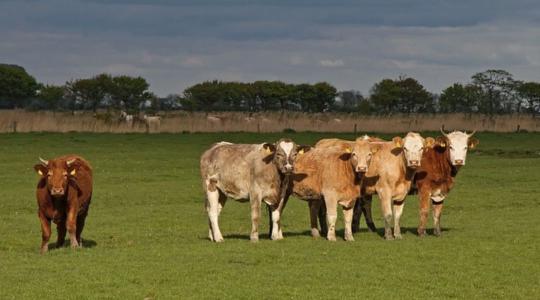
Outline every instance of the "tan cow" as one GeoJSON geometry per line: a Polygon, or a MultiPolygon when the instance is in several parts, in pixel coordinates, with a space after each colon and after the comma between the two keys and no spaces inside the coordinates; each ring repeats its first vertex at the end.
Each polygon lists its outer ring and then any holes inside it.
{"type": "Polygon", "coordinates": [[[327,239],[331,241],[336,241],[335,226],[337,218],[337,205],[341,205],[343,209],[345,228],[344,238],[348,241],[354,241],[351,227],[354,205],[360,194],[362,182],[362,174],[368,171],[372,155],[378,150],[379,146],[360,138],[353,143],[343,142],[335,142],[333,146],[317,146],[307,153],[299,157],[296,162],[292,183],[292,193],[301,199],[309,201],[312,236],[316,237],[320,236],[317,224],[318,213],[323,200],[327,209],[327,224],[328,228],[327,239]]]}
{"type": "Polygon", "coordinates": [[[271,217],[273,226],[271,237],[274,240],[284,238],[280,229],[280,205],[285,194],[289,178],[293,171],[296,155],[310,149],[306,146],[297,146],[291,139],[281,139],[274,144],[265,143],[261,144],[234,144],[223,142],[215,144],[201,155],[200,166],[203,188],[206,195],[205,205],[209,220],[209,240],[222,243],[223,239],[218,222],[219,215],[228,197],[238,200],[250,201],[252,228],[250,236],[251,241],[258,241],[259,237],[258,229],[260,214],[260,206],[263,201],[272,207],[271,217]]]}
{"type": "Polygon", "coordinates": [[[409,132],[403,139],[395,136],[391,142],[376,142],[383,146],[373,157],[370,168],[366,173],[363,183],[363,194],[368,195],[377,194],[379,198],[382,212],[385,223],[385,239],[390,240],[396,238],[401,240],[400,220],[403,210],[403,202],[411,187],[416,170],[421,166],[421,160],[425,147],[432,147],[435,141],[431,138],[424,139],[418,133],[409,132]],[[391,224],[393,218],[394,222],[394,231],[392,234],[391,224]]]}

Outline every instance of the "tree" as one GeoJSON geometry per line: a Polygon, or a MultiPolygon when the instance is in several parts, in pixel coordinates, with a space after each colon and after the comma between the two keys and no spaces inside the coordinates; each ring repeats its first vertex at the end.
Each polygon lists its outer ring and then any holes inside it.
{"type": "Polygon", "coordinates": [[[445,113],[456,113],[461,112],[466,113],[470,113],[478,111],[479,100],[481,99],[482,95],[482,90],[477,86],[469,84],[467,85],[463,85],[459,83],[455,83],[455,84],[443,90],[440,96],[439,101],[439,111],[445,113]]]}
{"type": "Polygon", "coordinates": [[[23,106],[25,101],[35,96],[38,85],[34,77],[28,74],[25,69],[19,66],[15,65],[0,64],[0,106],[7,108],[15,108],[23,106]]]}
{"type": "Polygon", "coordinates": [[[42,101],[45,108],[55,110],[59,108],[62,104],[64,98],[65,90],[65,86],[46,85],[39,89],[38,94],[38,98],[42,101]]]}
{"type": "Polygon", "coordinates": [[[434,112],[433,95],[426,90],[417,80],[413,78],[408,77],[406,78],[399,78],[396,82],[399,89],[398,110],[404,113],[421,113],[434,112]]]}
{"type": "Polygon", "coordinates": [[[398,101],[400,92],[400,88],[397,83],[393,80],[389,79],[384,79],[373,86],[371,90],[370,101],[372,104],[375,112],[382,114],[389,114],[398,111],[398,101]]]}
{"type": "Polygon", "coordinates": [[[219,81],[216,80],[212,81],[206,81],[202,83],[196,84],[184,90],[184,98],[186,99],[182,105],[187,104],[191,105],[194,109],[198,109],[208,111],[212,110],[214,107],[222,97],[219,88],[219,81]]]}
{"type": "Polygon", "coordinates": [[[497,113],[509,113],[515,111],[516,82],[510,73],[504,70],[488,70],[484,72],[477,73],[472,76],[472,84],[480,88],[483,93],[479,103],[479,111],[491,115],[497,113]]]}
{"type": "Polygon", "coordinates": [[[117,87],[113,85],[113,80],[111,76],[107,74],[100,74],[96,76],[88,79],[79,79],[70,81],[66,83],[66,89],[69,96],[74,102],[74,106],[80,105],[84,109],[90,109],[95,112],[105,99],[110,96],[117,87]]]}
{"type": "Polygon", "coordinates": [[[145,103],[153,97],[152,93],[148,91],[149,85],[145,79],[141,77],[133,77],[125,75],[113,77],[110,90],[110,95],[114,106],[118,109],[124,109],[130,112],[138,112],[145,103]]]}
{"type": "Polygon", "coordinates": [[[536,82],[526,82],[519,85],[518,92],[520,96],[527,104],[527,111],[534,116],[539,112],[540,108],[540,83],[536,82]]]}

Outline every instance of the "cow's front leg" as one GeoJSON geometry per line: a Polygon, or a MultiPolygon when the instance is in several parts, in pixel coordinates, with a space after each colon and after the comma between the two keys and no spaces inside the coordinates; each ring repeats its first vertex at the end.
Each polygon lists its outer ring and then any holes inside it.
{"type": "Polygon", "coordinates": [[[58,222],[57,227],[57,233],[58,235],[56,244],[56,248],[59,248],[63,246],[65,241],[66,231],[66,221],[64,220],[62,220],[58,222]]]}
{"type": "Polygon", "coordinates": [[[76,204],[76,201],[71,201],[69,205],[67,216],[66,225],[70,240],[71,246],[72,248],[76,248],[80,245],[79,244],[77,240],[76,229],[77,231],[77,220],[78,208],[76,204]]]}
{"type": "Polygon", "coordinates": [[[345,226],[344,239],[347,241],[354,241],[353,233],[352,228],[352,221],[353,217],[354,205],[348,208],[346,207],[343,207],[344,222],[345,226]]]}
{"type": "Polygon", "coordinates": [[[40,220],[42,233],[42,240],[40,249],[40,253],[43,254],[48,251],[48,242],[50,238],[51,234],[51,228],[50,221],[42,212],[38,212],[38,216],[40,220]]]}
{"type": "Polygon", "coordinates": [[[283,239],[283,238],[282,234],[280,237],[280,227],[281,229],[280,222],[280,215],[279,205],[275,205],[273,206],[269,206],[269,207],[271,211],[271,217],[272,227],[271,238],[272,240],[276,240],[283,239]]]}
{"type": "Polygon", "coordinates": [[[386,240],[393,240],[394,238],[392,231],[391,225],[392,219],[392,203],[391,194],[388,192],[381,192],[383,193],[379,193],[379,197],[381,206],[381,209],[383,216],[385,224],[385,234],[384,236],[386,240]]]}
{"type": "Polygon", "coordinates": [[[251,216],[252,228],[251,232],[250,237],[251,242],[257,242],[259,239],[258,227],[259,223],[260,215],[260,203],[261,205],[260,197],[250,197],[251,211],[251,216]]]}
{"type": "Polygon", "coordinates": [[[440,224],[440,220],[443,206],[443,202],[442,201],[440,202],[433,202],[433,216],[434,228],[434,232],[433,232],[435,236],[441,236],[442,233],[440,224]]]}
{"type": "Polygon", "coordinates": [[[404,204],[404,200],[399,201],[395,200],[397,201],[393,201],[393,205],[394,225],[394,238],[397,239],[402,239],[400,224],[400,218],[403,212],[404,204]]]}
{"type": "Polygon", "coordinates": [[[328,228],[327,239],[330,241],[336,241],[335,226],[336,226],[337,214],[337,201],[331,198],[325,197],[325,202],[327,210],[327,218],[328,228]]]}

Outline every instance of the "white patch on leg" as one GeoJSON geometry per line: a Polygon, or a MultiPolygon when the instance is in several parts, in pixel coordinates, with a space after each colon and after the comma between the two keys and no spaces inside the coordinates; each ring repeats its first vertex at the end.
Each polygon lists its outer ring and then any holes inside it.
{"type": "Polygon", "coordinates": [[[219,214],[219,190],[211,191],[207,190],[208,210],[208,215],[210,224],[212,228],[211,232],[213,233],[213,240],[216,242],[222,242],[223,238],[219,228],[218,220],[219,214]]]}
{"type": "Polygon", "coordinates": [[[437,190],[431,193],[431,199],[432,201],[437,203],[441,202],[445,199],[446,195],[442,193],[440,189],[437,190]]]}
{"type": "Polygon", "coordinates": [[[276,210],[272,211],[272,220],[273,224],[272,229],[272,237],[271,235],[272,240],[276,240],[280,239],[280,235],[279,234],[280,230],[279,225],[280,217],[280,213],[278,209],[274,209],[276,210]]]}

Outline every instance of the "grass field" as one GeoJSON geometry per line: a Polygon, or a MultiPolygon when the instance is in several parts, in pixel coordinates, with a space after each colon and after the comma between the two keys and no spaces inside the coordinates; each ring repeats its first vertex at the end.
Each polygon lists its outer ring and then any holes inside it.
{"type": "MultiPolygon", "coordinates": [[[[379,234],[366,232],[364,222],[355,242],[314,240],[309,235],[307,203],[296,199],[290,200],[283,218],[285,240],[268,241],[266,214],[262,221],[260,243],[249,243],[249,204],[228,201],[219,220],[226,243],[214,244],[207,239],[208,227],[198,169],[198,157],[211,143],[222,140],[249,143],[277,140],[282,134],[133,134],[123,135],[101,134],[44,134],[0,134],[0,160],[2,164],[0,198],[0,299],[107,298],[144,299],[228,298],[233,299],[263,298],[274,299],[292,298],[325,299],[370,298],[511,298],[540,299],[540,134],[477,134],[480,144],[458,176],[457,185],[445,202],[442,220],[443,238],[430,235],[422,240],[416,236],[418,208],[416,196],[408,197],[402,221],[404,240],[384,241],[379,234]],[[34,193],[37,177],[32,168],[39,156],[49,158],[65,153],[78,153],[93,163],[95,178],[93,201],[83,236],[85,248],[73,251],[69,248],[53,249],[42,257],[38,252],[41,236],[34,193]]],[[[323,137],[353,138],[349,135],[301,133],[290,135],[296,142],[311,144],[323,137]]],[[[378,229],[384,227],[376,198],[373,212],[378,229]]],[[[343,221],[340,213],[337,233],[342,237],[343,221]]],[[[55,230],[50,242],[56,240],[55,230]]]]}

